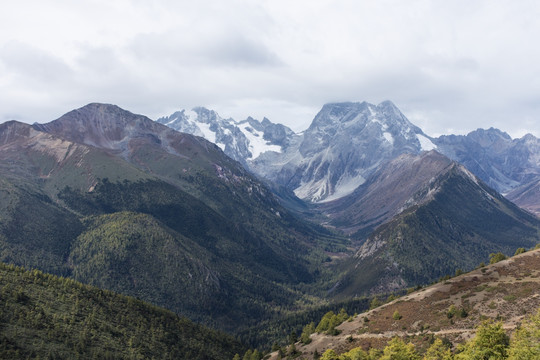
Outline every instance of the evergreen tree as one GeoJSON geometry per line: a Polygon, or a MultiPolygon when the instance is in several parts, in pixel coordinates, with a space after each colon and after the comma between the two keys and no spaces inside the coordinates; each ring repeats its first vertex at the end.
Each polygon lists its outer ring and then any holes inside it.
{"type": "Polygon", "coordinates": [[[359,347],[355,348],[344,354],[343,355],[340,359],[347,360],[370,360],[370,358],[366,352],[359,347]]]}
{"type": "Polygon", "coordinates": [[[329,311],[323,316],[316,328],[316,332],[319,333],[327,331],[329,328],[330,321],[335,315],[336,314],[332,311],[329,311]]]}
{"type": "Polygon", "coordinates": [[[294,331],[292,331],[289,336],[289,344],[293,344],[297,342],[298,340],[297,333],[294,331]]]}
{"type": "Polygon", "coordinates": [[[382,302],[377,298],[379,297],[375,296],[370,303],[370,310],[374,309],[382,305],[382,302]]]}
{"type": "Polygon", "coordinates": [[[383,351],[383,355],[379,360],[420,360],[420,357],[415,350],[415,346],[411,343],[407,344],[401,339],[395,336],[388,344],[383,351]]]}
{"type": "Polygon", "coordinates": [[[251,360],[251,358],[253,351],[250,349],[246,351],[242,359],[243,360],[251,360]]]}
{"type": "Polygon", "coordinates": [[[434,343],[428,348],[422,360],[452,360],[453,356],[449,348],[445,345],[441,339],[436,339],[434,343]]]}
{"type": "Polygon", "coordinates": [[[255,349],[252,354],[250,360],[261,360],[262,358],[262,354],[256,349],[255,349]]]}
{"type": "Polygon", "coordinates": [[[489,255],[490,259],[490,264],[494,264],[501,261],[506,259],[507,258],[503,253],[499,252],[497,253],[492,253],[489,255]]]}
{"type": "Polygon", "coordinates": [[[313,322],[309,323],[311,324],[306,325],[303,329],[302,333],[300,337],[300,341],[305,345],[311,343],[312,340],[311,339],[310,335],[314,333],[315,331],[315,326],[313,322]]]}
{"type": "Polygon", "coordinates": [[[477,329],[475,337],[461,347],[462,352],[456,355],[456,359],[463,360],[482,360],[486,359],[493,360],[502,360],[507,358],[507,351],[509,344],[509,339],[504,330],[501,322],[495,323],[488,321],[481,324],[477,329]]]}
{"type": "Polygon", "coordinates": [[[512,338],[509,350],[508,349],[509,356],[508,360],[527,360],[540,359],[540,309],[538,309],[537,313],[528,319],[524,320],[520,328],[516,330],[512,338]]]}
{"type": "Polygon", "coordinates": [[[295,357],[298,353],[297,349],[294,343],[289,346],[288,355],[291,357],[295,357]]]}
{"type": "Polygon", "coordinates": [[[334,350],[330,349],[329,349],[325,351],[320,359],[321,360],[339,360],[338,356],[337,355],[334,350]]]}

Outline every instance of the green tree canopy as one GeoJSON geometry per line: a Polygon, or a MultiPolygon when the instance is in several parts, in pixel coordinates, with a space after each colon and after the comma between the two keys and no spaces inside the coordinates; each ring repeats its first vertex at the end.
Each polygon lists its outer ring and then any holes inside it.
{"type": "Polygon", "coordinates": [[[489,255],[490,259],[490,264],[494,264],[501,261],[506,259],[507,258],[503,253],[499,252],[497,253],[492,253],[489,255]]]}
{"type": "Polygon", "coordinates": [[[502,326],[502,322],[494,323],[491,321],[485,321],[477,329],[476,336],[460,348],[464,350],[456,356],[456,359],[463,360],[501,360],[507,358],[507,351],[509,344],[509,338],[506,334],[502,326]]]}
{"type": "Polygon", "coordinates": [[[528,319],[524,320],[520,328],[516,330],[512,338],[509,350],[509,360],[527,360],[540,359],[540,309],[538,309],[537,313],[528,319]]]}
{"type": "Polygon", "coordinates": [[[396,337],[392,339],[384,349],[383,351],[383,355],[379,360],[420,360],[420,357],[415,350],[415,346],[411,343],[407,344],[401,339],[396,337]]]}
{"type": "Polygon", "coordinates": [[[434,343],[428,348],[422,360],[452,360],[453,356],[449,348],[445,345],[441,339],[436,339],[434,343]]]}

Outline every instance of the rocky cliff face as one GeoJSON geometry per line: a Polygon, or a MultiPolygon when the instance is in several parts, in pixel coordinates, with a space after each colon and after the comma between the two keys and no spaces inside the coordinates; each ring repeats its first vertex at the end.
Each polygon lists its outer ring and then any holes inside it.
{"type": "Polygon", "coordinates": [[[265,152],[274,152],[279,153],[288,148],[292,138],[298,137],[292,130],[282,124],[275,124],[265,118],[262,122],[250,117],[242,121],[238,122],[231,118],[227,119],[222,118],[214,111],[198,106],[191,111],[181,110],[167,117],[158,118],[157,122],[164,124],[178,131],[200,136],[216,144],[230,157],[249,168],[251,162],[265,152]]]}
{"type": "Polygon", "coordinates": [[[157,121],[175,129],[204,137],[220,146],[226,154],[239,161],[256,174],[293,190],[297,196],[307,201],[318,202],[331,200],[347,195],[364,182],[380,164],[404,153],[416,154],[423,150],[430,150],[435,147],[419,128],[410,123],[392,102],[387,101],[377,105],[362,103],[338,103],[325,105],[317,115],[308,129],[301,134],[296,134],[290,129],[280,124],[274,124],[265,118],[262,122],[251,118],[236,123],[233,119],[223,119],[213,111],[197,107],[191,115],[182,111],[157,121]]]}
{"type": "Polygon", "coordinates": [[[314,202],[328,201],[342,197],[351,193],[362,184],[384,163],[404,153],[416,154],[424,150],[430,150],[435,147],[419,128],[410,123],[402,113],[391,102],[387,101],[377,105],[366,103],[341,103],[325,105],[305,132],[297,151],[297,155],[283,166],[283,170],[277,175],[276,180],[292,188],[298,197],[314,202]]]}
{"type": "Polygon", "coordinates": [[[251,118],[238,122],[231,119],[222,119],[216,112],[198,107],[190,113],[182,111],[157,121],[181,131],[204,137],[218,145],[227,155],[240,162],[253,173],[292,191],[301,199],[316,203],[329,202],[349,195],[389,161],[403,154],[416,154],[433,149],[462,164],[484,182],[503,194],[534,183],[540,179],[540,140],[529,134],[519,139],[513,139],[507,134],[496,129],[479,129],[466,135],[451,135],[432,138],[426,135],[409,121],[393,103],[386,101],[378,105],[366,103],[336,103],[324,105],[307,130],[299,134],[282,125],[273,123],[266,119],[261,122],[251,118]]]}
{"type": "Polygon", "coordinates": [[[519,139],[513,139],[507,134],[497,129],[491,128],[486,130],[480,129],[472,132],[465,136],[461,135],[442,136],[433,140],[440,152],[464,165],[471,171],[490,186],[502,193],[507,193],[516,188],[537,180],[540,176],[540,140],[529,134],[519,139]]]}

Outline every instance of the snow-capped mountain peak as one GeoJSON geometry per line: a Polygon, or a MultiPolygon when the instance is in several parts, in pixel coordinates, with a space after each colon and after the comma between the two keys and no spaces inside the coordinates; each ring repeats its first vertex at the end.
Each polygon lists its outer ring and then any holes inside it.
{"type": "Polygon", "coordinates": [[[281,124],[275,124],[265,118],[261,122],[251,117],[238,122],[231,119],[223,119],[216,112],[203,108],[195,108],[192,113],[182,111],[157,121],[179,130],[202,136],[220,146],[226,154],[242,163],[253,172],[287,187],[295,192],[298,197],[315,202],[331,201],[350,194],[359,186],[383,163],[403,153],[416,154],[436,148],[430,138],[408,120],[391,101],[385,101],[377,105],[364,102],[354,102],[332,103],[324,105],[307,130],[300,134],[295,134],[292,130],[281,124]]]}
{"type": "Polygon", "coordinates": [[[392,102],[386,101],[378,105],[362,102],[333,103],[324,105],[304,134],[303,139],[298,151],[300,156],[294,159],[297,164],[297,171],[288,183],[299,197],[315,202],[330,201],[349,194],[364,182],[381,164],[403,153],[416,154],[436,147],[426,135],[406,118],[392,102]]]}
{"type": "Polygon", "coordinates": [[[224,119],[217,112],[201,107],[196,107],[191,111],[181,110],[167,117],[162,117],[156,121],[166,125],[178,131],[184,132],[203,137],[219,146],[227,155],[248,167],[250,162],[256,159],[262,154],[268,152],[281,153],[288,145],[291,137],[296,136],[292,130],[280,124],[275,124],[264,118],[262,122],[250,117],[238,122],[232,118],[224,119]]]}

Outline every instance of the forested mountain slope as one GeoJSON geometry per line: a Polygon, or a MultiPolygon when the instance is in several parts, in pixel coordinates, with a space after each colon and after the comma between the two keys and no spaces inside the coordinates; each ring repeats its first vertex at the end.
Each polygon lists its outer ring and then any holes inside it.
{"type": "Polygon", "coordinates": [[[0,359],[48,358],[63,359],[86,358],[113,359],[153,358],[166,359],[231,359],[234,354],[243,350],[242,346],[230,336],[205,328],[162,308],[156,307],[140,300],[90,286],[65,278],[61,278],[35,270],[29,271],[10,265],[0,263],[0,359]]]}
{"type": "Polygon", "coordinates": [[[342,240],[322,228],[298,220],[282,207],[270,191],[236,162],[227,157],[217,146],[195,136],[179,133],[140,115],[136,115],[112,105],[90,104],[49,123],[30,125],[14,122],[0,124],[0,195],[3,199],[0,211],[0,258],[4,261],[52,272],[147,300],[208,324],[235,331],[291,307],[304,295],[292,289],[302,283],[313,284],[317,274],[326,269],[322,266],[327,256],[324,250],[343,249],[342,240]]]}
{"type": "MultiPolygon", "coordinates": [[[[346,274],[332,290],[338,296],[348,296],[383,293],[427,283],[461,269],[467,271],[473,268],[492,252],[501,252],[509,256],[519,247],[530,248],[540,241],[540,220],[519,208],[482,182],[462,166],[446,159],[430,179],[416,185],[416,190],[402,198],[402,203],[389,210],[398,212],[373,231],[354,256],[342,265],[348,269],[346,274]]],[[[412,162],[417,164],[403,172],[393,171],[397,175],[389,184],[401,184],[395,187],[397,192],[406,187],[411,173],[419,174],[424,167],[421,161],[412,162]]],[[[442,155],[432,154],[419,157],[431,164],[442,155]]],[[[388,204],[384,202],[369,201],[375,210],[378,204],[388,204]]],[[[356,213],[350,210],[344,213],[350,217],[356,213]]],[[[384,187],[385,181],[378,183],[384,187]]],[[[431,169],[433,164],[426,167],[431,169]]]]}

